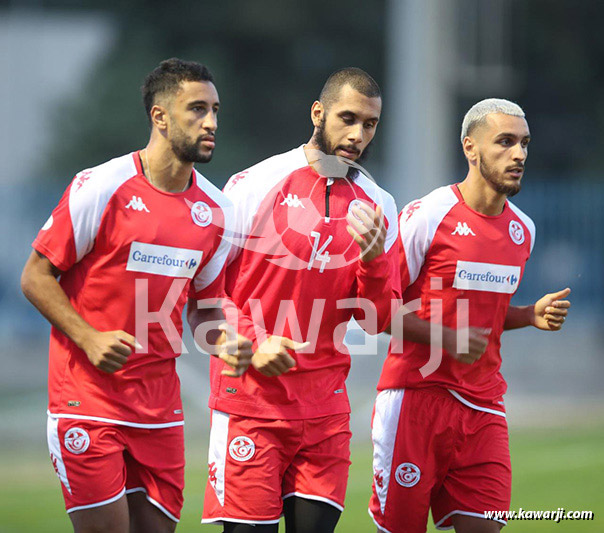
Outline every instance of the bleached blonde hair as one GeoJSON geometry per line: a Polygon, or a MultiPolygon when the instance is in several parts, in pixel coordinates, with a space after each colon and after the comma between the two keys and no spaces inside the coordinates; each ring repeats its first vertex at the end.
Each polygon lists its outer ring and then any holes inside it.
{"type": "Polygon", "coordinates": [[[463,139],[470,134],[477,125],[483,124],[489,114],[499,113],[524,118],[525,114],[521,107],[517,104],[508,100],[495,98],[489,98],[481,101],[472,106],[463,119],[461,131],[461,141],[463,144],[463,139]]]}

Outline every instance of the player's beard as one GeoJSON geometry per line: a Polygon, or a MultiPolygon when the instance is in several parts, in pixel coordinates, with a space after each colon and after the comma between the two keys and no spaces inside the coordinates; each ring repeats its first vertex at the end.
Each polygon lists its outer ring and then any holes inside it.
{"type": "Polygon", "coordinates": [[[172,150],[179,160],[186,163],[206,163],[212,160],[213,151],[206,154],[200,153],[200,146],[204,136],[200,135],[195,141],[192,141],[188,138],[183,130],[173,122],[173,133],[170,142],[172,150]]]}
{"type": "Polygon", "coordinates": [[[508,197],[511,197],[517,194],[521,188],[521,181],[519,180],[507,184],[502,173],[495,170],[486,163],[481,156],[480,165],[480,172],[483,177],[491,186],[495,191],[508,197]]]}
{"type": "MultiPolygon", "coordinates": [[[[317,127],[314,136],[314,142],[323,153],[327,155],[334,155],[338,147],[328,140],[325,129],[325,124],[326,120],[325,116],[317,127]]],[[[366,160],[369,154],[369,148],[371,143],[369,143],[358,158],[354,161],[357,165],[362,166],[361,164],[366,160]]],[[[359,171],[357,168],[351,167],[348,171],[347,177],[353,179],[355,178],[359,171]]],[[[346,148],[351,148],[349,145],[348,147],[342,146],[346,148]]]]}

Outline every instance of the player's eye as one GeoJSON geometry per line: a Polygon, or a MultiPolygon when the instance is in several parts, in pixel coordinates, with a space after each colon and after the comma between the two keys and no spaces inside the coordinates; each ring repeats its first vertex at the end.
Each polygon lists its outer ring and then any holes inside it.
{"type": "Polygon", "coordinates": [[[377,124],[374,122],[369,122],[364,124],[365,129],[371,129],[375,128],[377,124]]]}
{"type": "Polygon", "coordinates": [[[349,114],[341,116],[342,121],[347,125],[353,125],[355,121],[355,117],[352,115],[347,115],[349,114]]]}

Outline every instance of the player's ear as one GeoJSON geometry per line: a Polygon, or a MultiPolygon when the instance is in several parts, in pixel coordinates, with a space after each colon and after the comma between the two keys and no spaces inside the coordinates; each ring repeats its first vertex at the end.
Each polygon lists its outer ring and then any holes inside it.
{"type": "Polygon", "coordinates": [[[323,104],[319,101],[315,101],[311,107],[311,119],[314,127],[319,127],[323,119],[324,113],[324,108],[323,104]]]}
{"type": "Polygon", "coordinates": [[[160,131],[164,131],[167,129],[169,120],[168,115],[167,109],[165,107],[155,104],[152,108],[150,112],[151,120],[152,124],[160,131]]]}
{"type": "Polygon", "coordinates": [[[475,164],[478,159],[478,155],[477,146],[475,140],[469,136],[467,136],[463,139],[462,144],[464,154],[467,159],[471,164],[475,164]]]}

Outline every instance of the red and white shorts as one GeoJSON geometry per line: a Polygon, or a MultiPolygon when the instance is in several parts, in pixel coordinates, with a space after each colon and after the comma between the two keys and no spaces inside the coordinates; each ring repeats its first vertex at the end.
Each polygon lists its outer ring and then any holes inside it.
{"type": "Polygon", "coordinates": [[[184,473],[184,434],[182,425],[165,428],[139,428],[92,420],[59,418],[48,415],[47,433],[50,456],[56,472],[61,482],[67,513],[102,506],[116,501],[126,493],[141,491],[145,493],[148,501],[160,509],[171,519],[178,522],[183,503],[184,473]]]}
{"type": "Polygon", "coordinates": [[[262,524],[278,523],[282,513],[283,499],[293,496],[325,502],[343,511],[350,460],[349,446],[351,435],[349,428],[350,414],[340,414],[304,420],[271,420],[243,417],[214,410],[212,414],[208,467],[209,474],[205,497],[202,523],[219,523],[223,521],[239,523],[262,524]]]}
{"type": "Polygon", "coordinates": [[[431,506],[436,529],[448,529],[452,527],[451,516],[460,514],[484,518],[484,511],[509,511],[511,492],[511,469],[506,416],[477,410],[463,404],[444,388],[428,388],[423,389],[393,389],[380,392],[376,400],[372,424],[373,456],[373,492],[369,506],[369,513],[380,530],[389,533],[406,533],[425,532],[431,506]]]}

